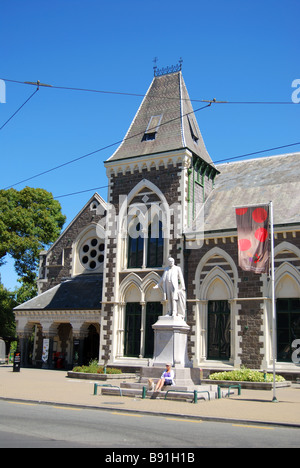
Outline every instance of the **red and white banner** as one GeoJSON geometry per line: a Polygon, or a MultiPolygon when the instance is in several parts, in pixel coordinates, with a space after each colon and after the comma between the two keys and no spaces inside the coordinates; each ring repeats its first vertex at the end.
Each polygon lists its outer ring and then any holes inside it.
{"type": "Polygon", "coordinates": [[[240,207],[236,209],[236,215],[238,235],[238,243],[239,265],[244,271],[251,271],[258,274],[269,273],[270,265],[270,245],[269,218],[270,214],[269,205],[261,205],[263,206],[240,207]]]}

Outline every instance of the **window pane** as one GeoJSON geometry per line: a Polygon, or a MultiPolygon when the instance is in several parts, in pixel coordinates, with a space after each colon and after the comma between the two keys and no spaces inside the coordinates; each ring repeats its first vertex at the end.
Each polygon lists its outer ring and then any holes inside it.
{"type": "Polygon", "coordinates": [[[147,263],[147,267],[161,267],[163,263],[163,254],[164,242],[162,228],[162,221],[157,222],[157,216],[149,226],[148,233],[148,244],[147,263]]]}
{"type": "Polygon", "coordinates": [[[124,349],[124,355],[130,357],[139,357],[140,353],[141,324],[141,305],[138,303],[127,303],[126,308],[125,332],[124,349]]]}
{"type": "MultiPolygon", "coordinates": [[[[144,242],[144,238],[140,236],[138,237],[133,237],[129,236],[128,245],[128,268],[141,268],[143,265],[143,258],[144,242]]],[[[139,223],[136,227],[137,234],[139,232],[141,228],[140,224],[139,223]]]]}
{"type": "Polygon", "coordinates": [[[293,341],[300,338],[300,299],[294,298],[289,299],[278,299],[276,304],[277,314],[277,360],[280,362],[292,362],[292,351],[293,353],[292,345],[293,341]]]}

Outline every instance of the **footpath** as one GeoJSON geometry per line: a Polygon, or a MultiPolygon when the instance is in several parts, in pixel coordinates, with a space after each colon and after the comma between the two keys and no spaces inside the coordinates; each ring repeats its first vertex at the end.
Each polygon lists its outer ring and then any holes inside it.
{"type": "MultiPolygon", "coordinates": [[[[94,395],[94,381],[68,378],[65,371],[20,368],[20,372],[13,372],[12,367],[0,366],[0,400],[16,401],[22,403],[35,403],[68,406],[72,407],[144,414],[169,416],[181,418],[193,418],[199,420],[205,420],[220,421],[244,424],[254,424],[277,425],[300,428],[300,385],[294,385],[276,390],[276,395],[278,402],[273,402],[273,391],[246,390],[242,389],[241,396],[236,393],[228,398],[218,400],[206,401],[199,399],[197,403],[182,401],[175,401],[160,399],[140,398],[101,395],[100,387],[98,391],[98,395],[94,395]]],[[[115,381],[108,380],[104,383],[116,385],[115,381]]]]}

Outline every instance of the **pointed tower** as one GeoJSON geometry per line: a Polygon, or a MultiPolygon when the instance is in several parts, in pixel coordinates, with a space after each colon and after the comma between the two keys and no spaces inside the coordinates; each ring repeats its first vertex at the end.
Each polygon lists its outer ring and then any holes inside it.
{"type": "Polygon", "coordinates": [[[180,72],[159,76],[155,76],[122,143],[116,151],[107,162],[108,163],[129,159],[176,151],[184,149],[188,149],[208,164],[213,164],[211,159],[205,147],[186,87],[180,70],[180,72]]]}
{"type": "Polygon", "coordinates": [[[183,249],[184,251],[183,234],[197,216],[197,209],[201,207],[212,189],[213,181],[217,171],[205,147],[193,108],[180,69],[170,73],[156,72],[152,82],[138,110],[122,143],[115,152],[105,163],[109,184],[109,203],[112,209],[108,211],[108,227],[116,226],[112,233],[108,233],[106,264],[104,276],[103,300],[104,316],[102,343],[102,361],[113,363],[126,362],[126,358],[141,360],[151,358],[153,344],[152,325],[163,312],[162,307],[163,297],[161,291],[153,290],[153,286],[157,284],[167,263],[168,256],[172,256],[177,264],[184,268],[183,249]]]}

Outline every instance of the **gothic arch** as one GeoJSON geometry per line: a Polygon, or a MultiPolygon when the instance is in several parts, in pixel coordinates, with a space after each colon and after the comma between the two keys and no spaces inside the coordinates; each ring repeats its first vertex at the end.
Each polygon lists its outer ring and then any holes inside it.
{"type": "Polygon", "coordinates": [[[228,363],[233,364],[237,361],[238,347],[234,339],[236,326],[236,305],[234,300],[237,296],[238,273],[236,265],[230,255],[219,247],[214,247],[203,256],[198,265],[195,275],[195,295],[196,299],[195,310],[196,331],[195,336],[195,347],[196,365],[200,365],[204,362],[211,362],[209,356],[210,350],[209,345],[210,337],[213,332],[209,325],[209,305],[210,301],[222,302],[227,301],[230,311],[230,321],[228,322],[231,329],[228,345],[230,347],[228,363]]]}
{"type": "MultiPolygon", "coordinates": [[[[137,184],[123,200],[120,209],[118,219],[118,244],[122,253],[119,261],[122,268],[127,270],[129,263],[129,239],[135,236],[139,237],[138,233],[140,232],[141,242],[143,245],[143,260],[139,261],[139,265],[130,264],[130,268],[146,268],[150,244],[149,226],[156,222],[161,230],[163,241],[163,247],[160,253],[160,259],[157,266],[162,267],[166,262],[168,252],[171,223],[170,210],[168,203],[164,195],[158,187],[148,180],[144,179],[137,184]],[[142,199],[140,204],[132,203],[135,197],[144,189],[148,190],[157,197],[156,203],[148,203],[142,199]]],[[[148,194],[144,194],[149,199],[148,194]]]]}
{"type": "MultiPolygon", "coordinates": [[[[160,276],[155,272],[151,272],[143,279],[142,284],[142,286],[145,296],[150,293],[154,286],[157,285],[160,280],[160,276]]],[[[159,290],[162,294],[162,290],[160,287],[159,290]]],[[[161,296],[161,300],[163,299],[161,296]]]]}
{"type": "MultiPolygon", "coordinates": [[[[276,297],[300,297],[300,273],[298,269],[289,262],[285,262],[279,266],[276,270],[275,277],[275,293],[276,297]],[[288,287],[286,292],[282,291],[282,287],[284,283],[288,287]]],[[[271,285],[269,285],[269,297],[271,297],[271,285]]]]}
{"type": "Polygon", "coordinates": [[[234,297],[234,290],[232,282],[228,275],[223,269],[218,266],[216,266],[207,274],[204,280],[201,285],[199,290],[200,294],[199,299],[202,300],[208,300],[209,292],[214,283],[220,282],[226,292],[226,297],[221,298],[229,300],[234,297]]]}
{"type": "Polygon", "coordinates": [[[146,188],[156,194],[161,201],[162,205],[161,205],[163,213],[166,217],[166,221],[168,226],[170,226],[170,212],[168,203],[164,195],[158,187],[150,181],[146,179],[141,180],[130,192],[123,202],[120,209],[119,216],[119,226],[122,230],[123,223],[127,208],[136,195],[142,190],[146,188]]]}
{"type": "Polygon", "coordinates": [[[127,298],[130,291],[136,290],[136,293],[138,297],[139,295],[139,300],[140,302],[144,300],[144,295],[142,287],[142,281],[140,277],[135,273],[130,273],[121,283],[119,289],[119,301],[124,303],[127,302],[127,298]]]}
{"type": "MultiPolygon", "coordinates": [[[[200,261],[196,270],[195,277],[195,290],[197,299],[205,299],[205,294],[207,294],[207,289],[212,281],[216,278],[218,278],[223,281],[227,288],[231,298],[237,297],[237,293],[238,273],[237,268],[231,256],[227,252],[222,249],[215,247],[205,254],[200,261]],[[233,280],[224,269],[217,265],[205,276],[201,285],[201,276],[204,268],[207,263],[214,257],[220,257],[227,262],[228,265],[230,265],[232,274],[233,274],[233,280]]],[[[220,263],[222,262],[220,258],[220,263]]]]}
{"type": "MultiPolygon", "coordinates": [[[[298,269],[291,263],[293,260],[300,259],[300,249],[294,245],[286,241],[284,241],[275,247],[275,252],[274,250],[275,257],[281,253],[293,253],[296,258],[289,261],[285,259],[275,271],[275,287],[276,297],[281,296],[283,297],[289,295],[288,291],[284,292],[282,291],[282,287],[284,283],[291,292],[292,290],[295,297],[300,297],[300,273],[298,269]]],[[[268,288],[268,294],[271,298],[271,286],[269,283],[268,288]]]]}
{"type": "Polygon", "coordinates": [[[283,241],[283,242],[276,246],[274,250],[275,257],[280,253],[286,251],[293,252],[300,260],[300,249],[294,245],[286,241],[283,241]]]}

